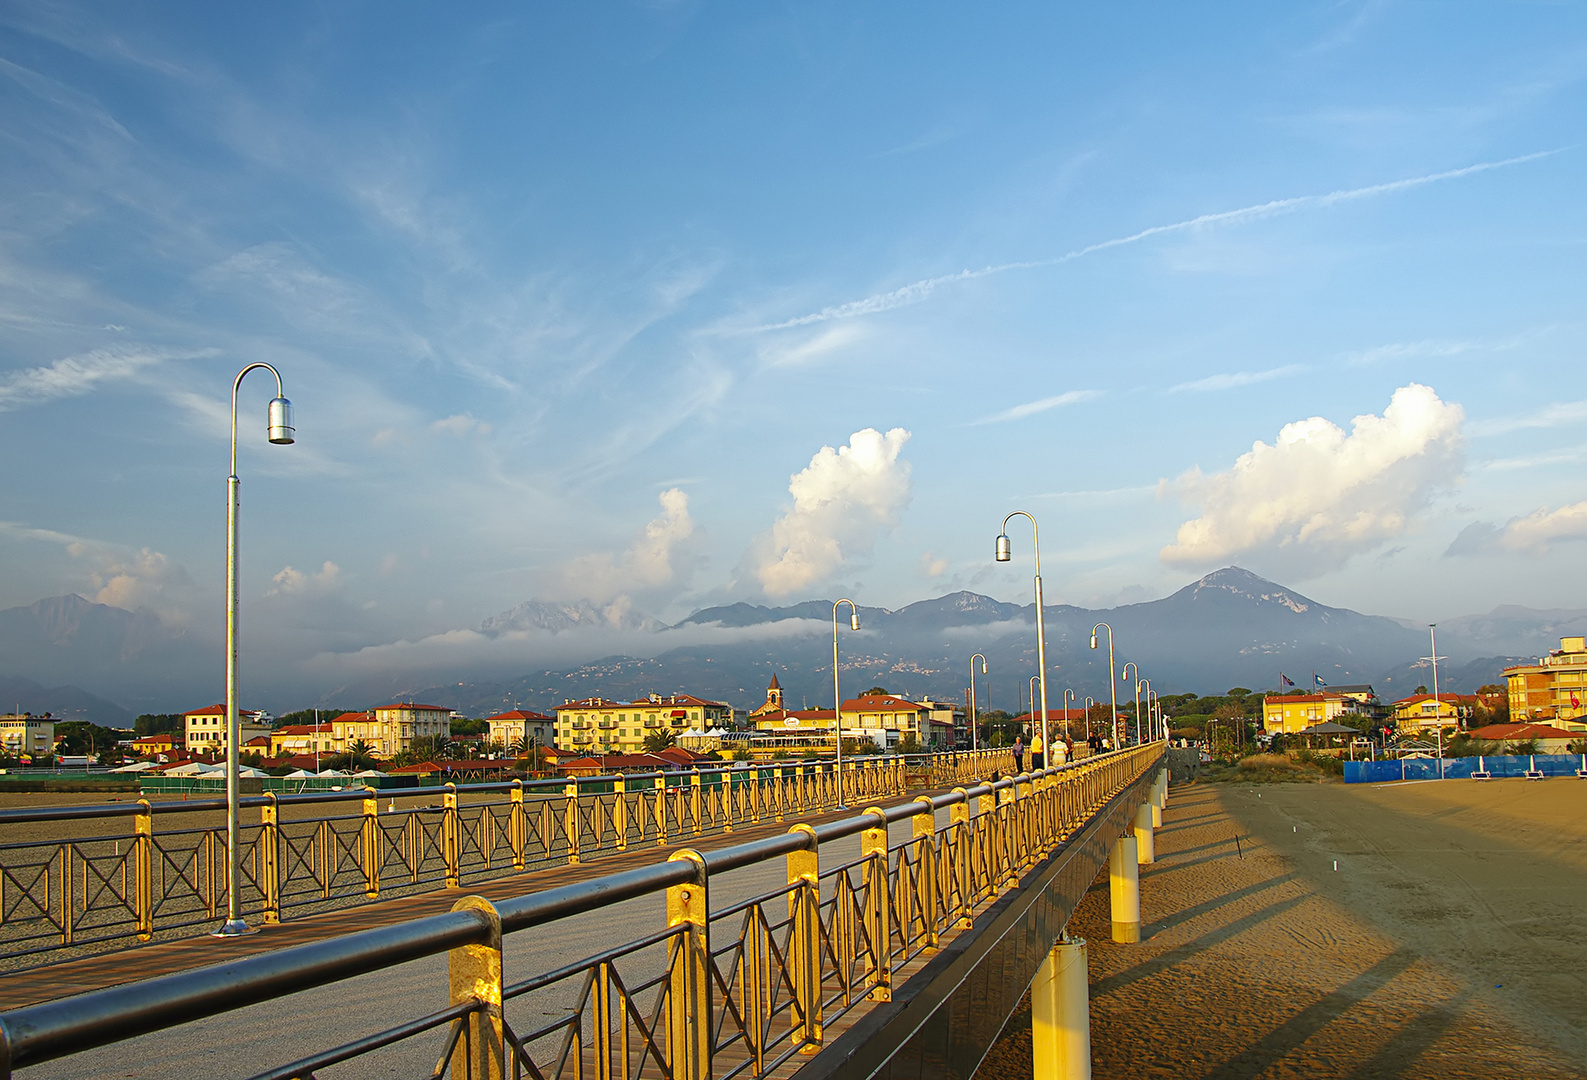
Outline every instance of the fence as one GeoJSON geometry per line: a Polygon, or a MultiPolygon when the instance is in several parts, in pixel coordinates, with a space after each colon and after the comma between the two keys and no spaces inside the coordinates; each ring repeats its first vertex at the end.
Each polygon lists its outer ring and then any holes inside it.
{"type": "Polygon", "coordinates": [[[1370,783],[1406,780],[1492,778],[1526,778],[1530,773],[1543,777],[1565,777],[1580,776],[1587,771],[1587,755],[1506,755],[1462,757],[1445,759],[1415,758],[1369,762],[1348,762],[1343,765],[1345,783],[1370,783]]]}
{"type": "MultiPolygon", "coordinates": [[[[514,782],[410,789],[251,796],[239,799],[241,809],[259,815],[239,827],[240,912],[269,924],[304,910],[356,903],[589,857],[645,844],[663,845],[748,824],[825,811],[837,805],[837,775],[831,761],[537,782],[514,782]]],[[[30,825],[36,834],[96,821],[99,834],[17,841],[12,827],[0,847],[0,961],[36,957],[40,950],[125,943],[211,923],[227,910],[227,870],[223,797],[165,803],[136,802],[0,810],[0,827],[30,825]]],[[[844,798],[864,801],[902,794],[909,783],[947,788],[1003,764],[1004,752],[854,759],[843,762],[844,798]]]]}
{"type": "Polygon", "coordinates": [[[440,953],[449,954],[450,1003],[446,1008],[260,1074],[254,1080],[308,1078],[333,1065],[395,1047],[440,1051],[434,1076],[488,1080],[502,1077],[697,1080],[767,1077],[822,1049],[834,1025],[869,1002],[888,1001],[902,974],[1043,861],[1115,797],[1162,765],[1163,745],[1150,744],[885,809],[873,806],[856,816],[818,827],[798,823],[784,834],[712,852],[678,851],[664,862],[492,904],[478,897],[463,897],[451,912],[0,1014],[0,1080],[18,1068],[440,953]],[[502,969],[502,937],[645,895],[665,894],[664,920],[651,933],[571,964],[509,983],[502,969]],[[786,884],[715,911],[706,903],[713,877],[780,858],[786,865],[786,884]],[[835,866],[821,866],[820,844],[858,834],[860,858],[835,866]],[[893,845],[888,825],[910,821],[911,837],[893,845]]]}

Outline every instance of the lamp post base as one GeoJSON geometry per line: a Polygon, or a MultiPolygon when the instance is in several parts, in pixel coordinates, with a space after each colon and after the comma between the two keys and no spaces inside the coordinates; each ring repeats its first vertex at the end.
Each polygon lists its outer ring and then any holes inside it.
{"type": "Polygon", "coordinates": [[[243,919],[225,921],[221,927],[209,936],[220,938],[228,938],[244,936],[258,932],[257,928],[250,927],[243,919]]]}

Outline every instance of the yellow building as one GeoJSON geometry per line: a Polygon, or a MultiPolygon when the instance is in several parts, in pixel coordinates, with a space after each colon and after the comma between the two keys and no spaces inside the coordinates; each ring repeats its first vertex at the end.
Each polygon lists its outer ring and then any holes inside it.
{"type": "Polygon", "coordinates": [[[1474,715],[1478,700],[1474,695],[1440,693],[1435,700],[1434,695],[1423,693],[1395,701],[1392,707],[1396,729],[1402,734],[1463,727],[1474,715]]]}
{"type": "Polygon", "coordinates": [[[331,730],[330,748],[333,753],[346,753],[353,743],[363,741],[376,758],[389,759],[411,748],[414,741],[421,738],[433,739],[449,737],[452,709],[406,702],[379,707],[369,712],[344,713],[330,721],[331,730]]]}
{"type": "Polygon", "coordinates": [[[725,703],[705,700],[684,693],[665,697],[652,693],[646,698],[627,703],[597,697],[568,702],[554,710],[556,718],[555,739],[557,748],[585,753],[634,753],[642,751],[645,737],[666,730],[676,736],[689,729],[732,725],[733,709],[725,703]]]}
{"type": "Polygon", "coordinates": [[[910,735],[924,744],[931,738],[930,725],[932,706],[909,701],[895,695],[874,694],[843,701],[841,714],[844,739],[873,739],[881,749],[886,750],[910,735]]]}
{"type": "Polygon", "coordinates": [[[1370,707],[1356,697],[1336,692],[1326,692],[1318,694],[1266,695],[1263,700],[1263,731],[1268,734],[1294,734],[1320,723],[1371,720],[1370,707]]]}
{"type": "MultiPolygon", "coordinates": [[[[184,740],[186,749],[191,753],[225,753],[227,745],[226,705],[221,703],[210,707],[190,711],[184,714],[184,740]]],[[[238,709],[240,745],[244,745],[254,738],[270,735],[272,729],[260,722],[261,713],[238,709]]]]}
{"type": "Polygon", "coordinates": [[[1516,724],[1546,719],[1556,727],[1571,731],[1587,731],[1587,638],[1575,636],[1561,638],[1561,647],[1533,664],[1507,668],[1504,672],[1507,683],[1510,720],[1516,724]]]}
{"type": "Polygon", "coordinates": [[[306,754],[328,754],[344,752],[336,744],[334,723],[327,722],[316,725],[296,725],[274,729],[269,736],[269,757],[279,757],[306,754]]]}
{"type": "Polygon", "coordinates": [[[0,749],[10,756],[17,757],[24,755],[50,755],[54,745],[54,722],[49,712],[39,716],[24,712],[0,715],[0,749]]]}

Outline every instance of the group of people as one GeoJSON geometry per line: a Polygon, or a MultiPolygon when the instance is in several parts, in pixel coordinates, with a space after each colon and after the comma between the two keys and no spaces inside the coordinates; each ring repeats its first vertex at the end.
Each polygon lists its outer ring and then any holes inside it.
{"type": "MultiPolygon", "coordinates": [[[[1032,771],[1043,769],[1047,766],[1045,749],[1039,729],[1032,732],[1028,749],[1030,756],[1030,767],[1032,771]]],[[[1016,774],[1024,772],[1027,748],[1022,734],[1018,734],[1012,748],[1016,774]]],[[[1063,765],[1072,755],[1072,745],[1067,739],[1054,739],[1053,751],[1055,756],[1054,764],[1063,765]]]]}

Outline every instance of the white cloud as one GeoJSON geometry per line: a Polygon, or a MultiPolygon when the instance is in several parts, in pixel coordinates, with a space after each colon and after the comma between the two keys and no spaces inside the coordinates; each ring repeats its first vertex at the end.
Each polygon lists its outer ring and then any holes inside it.
{"type": "MultiPolygon", "coordinates": [[[[461,437],[477,431],[481,435],[490,434],[491,424],[475,419],[470,413],[460,413],[435,421],[429,426],[437,433],[461,437]]],[[[378,438],[381,433],[376,433],[378,438]]]]}
{"type": "Polygon", "coordinates": [[[1587,540],[1587,502],[1579,502],[1553,510],[1543,506],[1529,515],[1513,518],[1501,528],[1485,522],[1476,522],[1464,529],[1446,551],[1447,555],[1474,554],[1495,551],[1518,553],[1543,554],[1557,543],[1587,540]]]}
{"type": "Polygon", "coordinates": [[[899,456],[911,433],[898,427],[884,434],[869,428],[853,433],[847,446],[821,448],[804,470],[790,478],[789,490],[795,500],[792,507],[774,524],[769,536],[761,538],[753,557],[756,575],[767,594],[778,598],[827,578],[853,555],[870,552],[879,531],[894,526],[912,494],[909,464],[899,456]]]}
{"type": "Polygon", "coordinates": [[[1471,433],[1475,436],[1486,436],[1503,434],[1518,430],[1548,428],[1579,423],[1587,419],[1587,400],[1552,403],[1521,415],[1474,422],[1471,426],[1471,433]]]}
{"type": "MultiPolygon", "coordinates": [[[[25,369],[0,377],[0,412],[12,411],[22,407],[91,393],[101,382],[134,378],[142,369],[179,355],[155,350],[123,349],[97,349],[80,355],[63,358],[47,366],[25,369]]],[[[179,354],[184,358],[207,354],[179,354]]]]}
{"type": "Polygon", "coordinates": [[[289,565],[285,567],[272,578],[273,585],[266,595],[325,595],[340,591],[344,581],[340,568],[332,561],[326,560],[318,572],[304,573],[289,565]]]}
{"type": "Polygon", "coordinates": [[[85,559],[92,564],[89,577],[95,589],[94,602],[129,610],[150,609],[168,618],[181,618],[180,613],[172,606],[176,595],[193,589],[193,582],[183,566],[162,553],[144,547],[135,553],[117,551],[106,547],[73,541],[66,549],[74,558],[85,559]]]}
{"type": "Polygon", "coordinates": [[[1056,408],[1095,400],[1101,396],[1101,392],[1093,390],[1076,390],[1018,405],[1004,411],[973,422],[978,425],[1002,422],[1020,419],[1056,408]]]}
{"type": "Polygon", "coordinates": [[[1404,533],[1435,490],[1459,481],[1464,465],[1461,406],[1442,402],[1431,388],[1414,383],[1396,390],[1382,417],[1369,414],[1355,417],[1349,434],[1326,419],[1315,417],[1285,425],[1273,446],[1259,441],[1226,472],[1204,477],[1198,467],[1159,487],[1201,507],[1202,515],[1180,526],[1174,543],[1163,548],[1159,556],[1170,564],[1195,566],[1242,559],[1297,575],[1321,573],[1404,533]]]}
{"type": "Polygon", "coordinates": [[[946,572],[950,565],[948,559],[938,557],[928,550],[922,554],[921,565],[922,572],[929,578],[939,578],[946,572]]]}
{"type": "Polygon", "coordinates": [[[1217,374],[1200,379],[1175,385],[1169,389],[1167,393],[1194,392],[1201,392],[1231,389],[1264,382],[1304,372],[1308,369],[1303,365],[1287,365],[1258,372],[1244,372],[1217,374]]]}
{"type": "Polygon", "coordinates": [[[692,542],[698,532],[688,510],[688,495],[679,488],[669,488],[658,495],[663,512],[651,521],[620,556],[609,552],[589,553],[573,560],[560,570],[561,584],[556,591],[563,597],[608,605],[608,619],[618,626],[631,608],[630,593],[652,591],[674,584],[686,584],[695,566],[692,542]]]}

